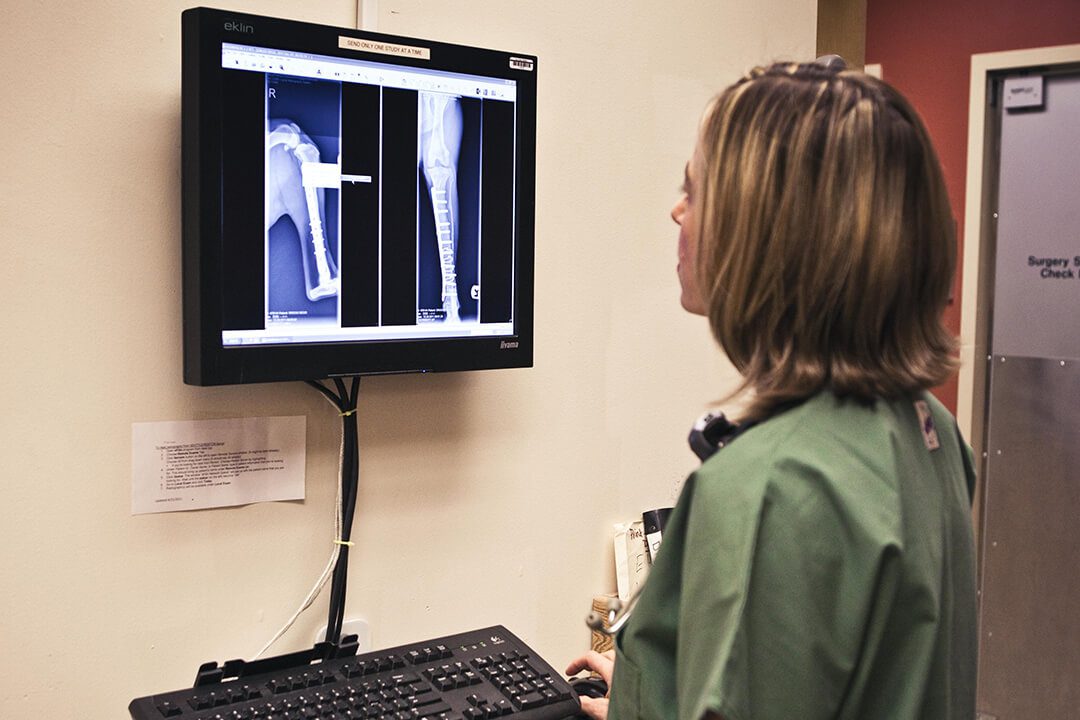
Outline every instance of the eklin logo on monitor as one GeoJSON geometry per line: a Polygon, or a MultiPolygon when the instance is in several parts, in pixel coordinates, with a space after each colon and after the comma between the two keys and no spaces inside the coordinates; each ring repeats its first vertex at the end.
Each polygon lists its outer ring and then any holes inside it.
{"type": "Polygon", "coordinates": [[[224,30],[228,32],[238,32],[250,34],[254,33],[254,29],[253,25],[244,23],[237,21],[228,21],[224,23],[224,30]]]}
{"type": "Polygon", "coordinates": [[[513,349],[517,349],[519,346],[519,341],[510,341],[502,340],[499,345],[500,350],[513,349]]]}
{"type": "Polygon", "coordinates": [[[511,56],[509,59],[509,66],[511,69],[522,70],[530,72],[534,71],[534,61],[529,58],[523,58],[511,56]]]}

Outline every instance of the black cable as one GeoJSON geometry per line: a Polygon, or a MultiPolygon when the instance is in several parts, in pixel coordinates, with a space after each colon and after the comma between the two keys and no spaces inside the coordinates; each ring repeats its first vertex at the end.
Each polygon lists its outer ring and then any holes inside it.
{"type": "Polygon", "coordinates": [[[342,385],[337,381],[343,396],[342,424],[343,440],[342,474],[341,479],[341,495],[342,499],[340,521],[339,552],[333,573],[328,614],[326,639],[335,643],[339,642],[341,626],[343,621],[349,553],[349,532],[345,525],[348,509],[355,501],[350,490],[352,484],[350,480],[354,470],[355,440],[355,431],[350,432],[350,428],[352,415],[349,411],[347,396],[342,385]]]}
{"type": "Polygon", "coordinates": [[[329,399],[339,410],[342,410],[342,399],[319,382],[315,381],[306,381],[306,383],[317,390],[329,399]]]}
{"type": "MultiPolygon", "coordinates": [[[[342,538],[346,543],[351,542],[351,534],[358,492],[359,459],[358,420],[357,414],[360,378],[354,375],[351,385],[351,392],[345,393],[343,383],[340,388],[346,399],[346,409],[343,418],[343,429],[352,446],[347,466],[349,471],[343,478],[344,485],[342,513],[342,538]]],[[[344,561],[339,555],[340,576],[337,609],[336,638],[339,638],[345,610],[346,583],[348,568],[348,551],[351,546],[347,544],[341,547],[345,552],[344,561]]]]}
{"type": "Polygon", "coordinates": [[[359,463],[357,404],[359,396],[360,377],[352,377],[351,387],[347,390],[344,382],[339,378],[333,378],[337,394],[318,381],[307,382],[333,402],[341,414],[343,438],[342,447],[341,494],[342,499],[340,521],[341,530],[340,545],[332,576],[327,622],[326,640],[337,644],[340,640],[344,617],[350,542],[358,485],[359,463]]]}
{"type": "Polygon", "coordinates": [[[357,407],[358,405],[359,394],[360,378],[359,376],[353,376],[352,379],[350,402],[353,407],[357,407]]]}
{"type": "Polygon", "coordinates": [[[332,578],[327,624],[327,639],[336,643],[340,638],[340,630],[343,623],[349,550],[350,534],[347,524],[350,514],[348,510],[355,501],[350,489],[351,485],[349,479],[353,472],[355,451],[348,439],[350,432],[350,415],[343,416],[343,432],[345,436],[342,467],[342,494],[340,547],[332,578]]]}
{"type": "MultiPolygon", "coordinates": [[[[343,620],[349,550],[350,528],[345,524],[350,515],[349,510],[355,503],[351,480],[355,463],[355,447],[351,438],[356,436],[351,414],[345,414],[343,418],[343,432],[345,437],[342,476],[341,539],[342,543],[334,571],[331,589],[331,599],[328,620],[327,638],[333,638],[334,643],[338,641],[343,620]]],[[[346,401],[346,413],[350,410],[346,401]]]]}
{"type": "Polygon", "coordinates": [[[344,382],[339,378],[333,378],[333,380],[340,396],[343,404],[347,405],[349,398],[348,394],[345,387],[344,382]]]}
{"type": "Polygon", "coordinates": [[[307,383],[329,399],[339,410],[342,420],[341,505],[340,516],[341,536],[334,540],[341,541],[332,576],[327,622],[326,640],[337,644],[340,640],[344,616],[350,541],[358,485],[359,455],[357,431],[358,425],[356,414],[359,392],[360,377],[352,377],[351,387],[347,390],[341,378],[333,378],[337,394],[316,380],[307,383]]]}

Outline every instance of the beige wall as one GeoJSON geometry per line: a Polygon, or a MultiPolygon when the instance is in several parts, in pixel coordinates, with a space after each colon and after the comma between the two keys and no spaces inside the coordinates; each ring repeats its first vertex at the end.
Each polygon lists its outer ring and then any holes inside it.
{"type": "MultiPolygon", "coordinates": [[[[179,14],[185,3],[111,0],[94,4],[8,2],[0,29],[2,159],[0,169],[2,364],[0,574],[2,585],[0,717],[120,718],[131,697],[190,684],[198,663],[254,654],[305,594],[329,553],[339,427],[326,402],[300,383],[199,389],[181,383],[179,276],[179,14]],[[271,415],[307,415],[307,501],[138,517],[129,515],[131,422],[271,415]]],[[[537,206],[536,368],[527,370],[365,379],[360,411],[362,468],[347,614],[369,619],[377,648],[502,622],[560,664],[588,643],[582,620],[592,594],[612,588],[609,524],[670,500],[694,460],[683,443],[689,422],[732,383],[731,371],[710,343],[704,322],[678,310],[674,227],[668,218],[701,107],[712,92],[758,61],[813,55],[816,7],[813,0],[755,0],[686,3],[477,0],[453,3],[382,1],[379,29],[536,53],[540,58],[537,206]]],[[[231,8],[339,25],[354,22],[353,1],[232,0],[231,8]]],[[[274,650],[305,648],[325,615],[322,600],[274,650]]]]}

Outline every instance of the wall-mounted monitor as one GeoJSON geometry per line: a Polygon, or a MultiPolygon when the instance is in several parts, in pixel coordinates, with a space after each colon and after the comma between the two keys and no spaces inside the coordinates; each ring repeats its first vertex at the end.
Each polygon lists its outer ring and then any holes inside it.
{"type": "Polygon", "coordinates": [[[536,85],[535,56],[198,8],[182,15],[182,151],[184,381],[204,385],[326,378],[347,375],[521,367],[532,365],[536,85]]]}

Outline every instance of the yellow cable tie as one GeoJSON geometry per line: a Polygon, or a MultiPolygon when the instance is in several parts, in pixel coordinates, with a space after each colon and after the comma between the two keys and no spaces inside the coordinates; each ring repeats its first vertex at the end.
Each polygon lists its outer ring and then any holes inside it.
{"type": "Polygon", "coordinates": [[[334,539],[334,544],[350,547],[352,547],[356,544],[352,541],[347,541],[340,539],[334,539]]]}
{"type": "Polygon", "coordinates": [[[353,410],[347,410],[349,411],[339,413],[341,417],[346,417],[356,413],[356,409],[351,409],[353,410]]]}

